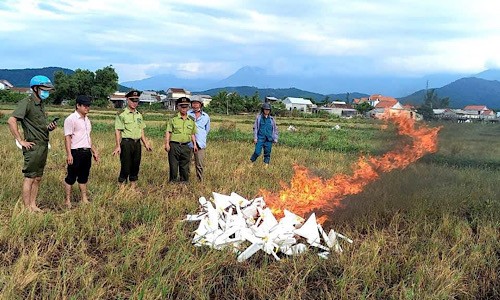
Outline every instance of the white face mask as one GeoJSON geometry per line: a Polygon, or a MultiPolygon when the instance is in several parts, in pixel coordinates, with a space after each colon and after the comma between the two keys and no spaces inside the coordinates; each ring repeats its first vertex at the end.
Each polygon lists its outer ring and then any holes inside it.
{"type": "Polygon", "coordinates": [[[40,99],[44,100],[48,98],[50,94],[50,92],[46,90],[41,90],[39,93],[39,95],[40,99]]]}

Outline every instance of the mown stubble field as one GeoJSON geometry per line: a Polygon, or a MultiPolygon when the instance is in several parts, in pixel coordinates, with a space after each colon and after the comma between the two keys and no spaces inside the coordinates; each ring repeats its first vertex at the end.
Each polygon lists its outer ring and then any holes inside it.
{"type": "MultiPolygon", "coordinates": [[[[78,192],[75,186],[73,209],[65,209],[62,181],[65,175],[65,157],[62,128],[58,128],[51,135],[52,148],[40,190],[38,203],[45,213],[33,214],[23,211],[20,197],[22,154],[16,147],[6,125],[10,107],[4,107],[0,130],[1,182],[0,197],[0,298],[5,299],[361,299],[494,299],[500,297],[500,190],[498,183],[500,162],[500,124],[429,124],[443,127],[439,135],[439,150],[404,169],[385,174],[359,194],[346,197],[341,208],[332,213],[324,228],[333,228],[354,240],[353,245],[343,244],[344,252],[323,260],[312,252],[296,257],[287,257],[278,262],[261,252],[242,263],[237,263],[235,253],[192,247],[191,238],[196,225],[180,221],[188,214],[197,212],[199,196],[209,197],[211,192],[236,193],[248,198],[258,197],[261,188],[279,192],[281,182],[288,183],[293,175],[292,165],[305,165],[316,175],[328,178],[338,173],[349,173],[351,164],[361,155],[380,155],[398,144],[394,132],[381,130],[380,124],[371,120],[277,119],[282,134],[280,144],[273,148],[271,167],[264,170],[261,159],[255,166],[247,162],[253,150],[251,139],[252,116],[212,116],[214,129],[209,138],[205,182],[193,181],[185,185],[168,183],[168,165],[162,139],[167,116],[163,113],[146,112],[147,134],[152,140],[154,151],[143,153],[139,185],[141,194],[119,190],[116,182],[120,161],[111,155],[114,145],[112,121],[115,112],[90,110],[94,128],[93,140],[101,154],[101,163],[93,165],[89,185],[91,205],[78,205],[78,192]],[[290,123],[299,128],[297,133],[285,132],[290,123]],[[342,130],[330,129],[338,123],[342,130]]],[[[49,114],[65,117],[72,111],[49,107],[49,114]]]]}

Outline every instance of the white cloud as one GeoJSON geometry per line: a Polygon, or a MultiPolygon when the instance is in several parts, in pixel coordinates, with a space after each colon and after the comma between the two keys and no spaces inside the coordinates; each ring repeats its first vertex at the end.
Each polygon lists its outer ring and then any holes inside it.
{"type": "Polygon", "coordinates": [[[191,77],[224,76],[245,65],[256,65],[278,72],[318,72],[322,65],[327,70],[358,70],[375,68],[380,71],[418,74],[426,72],[475,72],[491,66],[500,66],[500,43],[497,37],[500,27],[500,20],[497,16],[500,3],[483,0],[402,1],[398,0],[369,1],[358,0],[346,1],[334,0],[288,1],[172,0],[168,1],[146,0],[119,1],[115,0],[7,0],[0,4],[0,39],[9,46],[0,48],[0,56],[9,58],[2,61],[2,68],[32,67],[34,60],[26,58],[30,50],[34,53],[43,49],[43,55],[38,55],[39,60],[55,65],[96,69],[112,64],[123,78],[128,80],[145,78],[152,74],[172,72],[180,76],[191,77]]]}
{"type": "Polygon", "coordinates": [[[235,67],[225,62],[185,62],[183,63],[144,64],[126,64],[118,63],[113,65],[120,78],[119,81],[121,82],[144,79],[157,75],[168,73],[176,74],[180,78],[199,78],[222,79],[228,76],[235,71],[235,67]]]}

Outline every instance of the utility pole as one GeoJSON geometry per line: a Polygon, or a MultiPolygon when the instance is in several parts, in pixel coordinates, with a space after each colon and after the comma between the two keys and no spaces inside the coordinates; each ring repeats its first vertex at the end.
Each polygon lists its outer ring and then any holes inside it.
{"type": "Polygon", "coordinates": [[[230,97],[233,93],[234,95],[234,92],[229,92],[231,93],[227,93],[225,96],[226,100],[226,115],[229,115],[228,102],[229,104],[229,95],[230,97]]]}
{"type": "MultiPolygon", "coordinates": [[[[427,101],[428,96],[429,98],[428,91],[429,80],[427,80],[426,83],[425,95],[424,102],[424,104],[426,99],[427,101]]],[[[430,106],[432,110],[433,107],[432,98],[431,100],[430,98],[430,106]]]]}

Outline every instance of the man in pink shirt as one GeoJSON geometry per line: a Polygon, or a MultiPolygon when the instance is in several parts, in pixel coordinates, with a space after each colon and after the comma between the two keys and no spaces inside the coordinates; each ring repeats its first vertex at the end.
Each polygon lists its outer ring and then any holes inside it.
{"type": "Polygon", "coordinates": [[[83,95],[79,95],[76,100],[76,108],[75,112],[68,116],[65,120],[64,125],[65,145],[67,156],[67,175],[64,181],[66,196],[65,203],[68,208],[71,208],[71,194],[72,186],[77,180],[81,193],[81,199],[82,203],[89,203],[87,195],[87,184],[91,166],[92,156],[97,163],[99,160],[99,156],[91,140],[91,123],[87,116],[91,102],[90,97],[83,95]]]}

